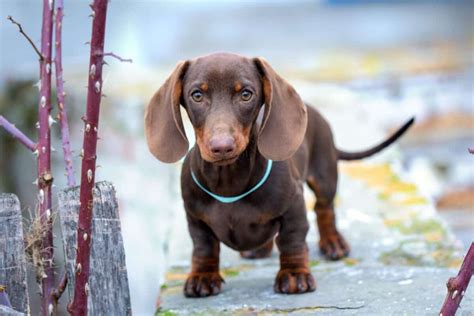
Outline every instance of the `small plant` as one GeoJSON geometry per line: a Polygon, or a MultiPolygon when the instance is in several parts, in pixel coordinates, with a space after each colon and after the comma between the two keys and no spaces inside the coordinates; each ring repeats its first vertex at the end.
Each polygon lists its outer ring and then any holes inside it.
{"type": "MultiPolygon", "coordinates": [[[[56,96],[58,107],[57,117],[61,130],[62,146],[68,187],[75,186],[71,146],[65,99],[62,60],[62,23],[64,7],[63,0],[57,0],[55,13],[54,0],[43,0],[43,12],[40,50],[23,29],[22,25],[9,16],[8,20],[18,27],[19,32],[26,38],[37,54],[40,62],[40,78],[37,85],[39,90],[38,103],[38,121],[36,125],[38,132],[38,139],[36,143],[18,129],[4,117],[0,115],[0,126],[37,156],[37,178],[34,182],[37,186],[37,212],[32,218],[26,240],[26,252],[36,271],[37,280],[41,287],[41,315],[56,314],[58,301],[65,289],[68,281],[65,273],[56,287],[53,258],[53,236],[52,227],[54,219],[52,205],[52,189],[53,179],[51,169],[51,125],[57,122],[52,116],[51,91],[52,67],[54,62],[56,78],[56,96]],[[53,43],[53,29],[55,38],[53,43]]],[[[73,301],[68,305],[68,311],[74,315],[87,315],[87,298],[89,287],[90,254],[93,198],[92,192],[95,182],[96,159],[100,106],[102,95],[102,71],[105,56],[110,56],[122,61],[131,62],[131,59],[124,59],[110,52],[104,54],[104,41],[108,0],[94,0],[91,5],[92,31],[90,46],[90,58],[86,113],[84,117],[84,138],[81,153],[82,162],[80,196],[80,209],[77,236],[76,275],[73,301]]]]}

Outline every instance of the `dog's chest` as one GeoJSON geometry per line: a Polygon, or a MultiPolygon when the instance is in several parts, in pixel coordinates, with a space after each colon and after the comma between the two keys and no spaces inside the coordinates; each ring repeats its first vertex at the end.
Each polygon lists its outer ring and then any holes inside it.
{"type": "Polygon", "coordinates": [[[247,250],[256,248],[264,244],[276,234],[279,228],[278,213],[273,210],[265,209],[265,206],[254,206],[244,203],[237,203],[225,204],[216,202],[211,204],[205,213],[206,222],[220,240],[228,246],[237,250],[247,250]]]}

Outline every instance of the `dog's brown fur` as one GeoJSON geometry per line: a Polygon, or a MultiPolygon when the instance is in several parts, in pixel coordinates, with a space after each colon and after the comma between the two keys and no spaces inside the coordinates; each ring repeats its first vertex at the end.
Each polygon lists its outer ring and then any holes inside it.
{"type": "Polygon", "coordinates": [[[147,109],[145,120],[146,135],[150,151],[162,162],[175,162],[188,153],[188,143],[183,127],[179,106],[184,106],[195,129],[197,145],[187,155],[182,169],[181,184],[189,231],[193,242],[192,269],[184,288],[184,294],[192,298],[219,294],[222,280],[219,274],[219,247],[221,242],[241,252],[242,256],[249,258],[265,257],[271,253],[274,236],[280,252],[280,270],[276,276],[274,288],[276,292],[291,294],[315,291],[316,285],[308,265],[308,250],[305,240],[308,228],[305,204],[303,197],[303,182],[307,183],[317,196],[315,208],[320,236],[319,248],[328,259],[336,260],[349,255],[349,246],[337,229],[333,204],[337,185],[337,163],[339,159],[360,159],[380,151],[401,136],[412,123],[412,119],[390,138],[379,145],[365,152],[349,153],[338,150],[334,144],[331,130],[325,119],[314,109],[306,106],[291,85],[278,75],[265,60],[226,53],[218,53],[179,63],[169,78],[153,97],[147,109]],[[191,178],[191,169],[206,188],[216,194],[224,196],[239,195],[256,185],[263,176],[269,158],[275,161],[269,177],[262,187],[235,203],[225,204],[214,199],[198,187],[191,178]],[[263,118],[258,117],[264,104],[263,118]],[[252,96],[247,101],[248,91],[252,96]]]}

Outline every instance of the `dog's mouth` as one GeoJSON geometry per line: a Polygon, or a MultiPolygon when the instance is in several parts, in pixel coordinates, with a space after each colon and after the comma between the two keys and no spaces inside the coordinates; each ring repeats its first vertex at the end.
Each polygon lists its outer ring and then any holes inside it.
{"type": "Polygon", "coordinates": [[[238,155],[228,158],[219,159],[212,162],[214,164],[219,166],[223,166],[228,165],[233,163],[238,159],[238,155]]]}
{"type": "Polygon", "coordinates": [[[218,166],[223,166],[232,164],[237,161],[237,160],[239,156],[238,154],[227,157],[214,157],[210,156],[206,157],[203,155],[201,155],[201,158],[208,162],[218,166]]]}

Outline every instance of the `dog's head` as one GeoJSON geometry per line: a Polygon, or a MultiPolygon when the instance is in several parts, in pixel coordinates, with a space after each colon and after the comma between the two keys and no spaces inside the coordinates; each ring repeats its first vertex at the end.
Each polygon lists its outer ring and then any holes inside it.
{"type": "Polygon", "coordinates": [[[285,160],[291,157],[303,141],[307,122],[306,106],[292,86],[277,74],[263,58],[250,58],[228,53],[217,53],[188,61],[180,62],[166,81],[153,96],[147,108],[145,116],[145,132],[150,151],[162,162],[174,162],[186,155],[189,145],[184,129],[180,112],[180,103],[186,110],[196,133],[196,141],[203,159],[214,164],[225,165],[234,162],[249,144],[249,137],[253,127],[258,128],[258,149],[264,157],[274,160],[285,160]],[[256,127],[257,116],[265,104],[262,123],[256,127]]]}

